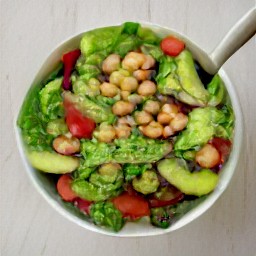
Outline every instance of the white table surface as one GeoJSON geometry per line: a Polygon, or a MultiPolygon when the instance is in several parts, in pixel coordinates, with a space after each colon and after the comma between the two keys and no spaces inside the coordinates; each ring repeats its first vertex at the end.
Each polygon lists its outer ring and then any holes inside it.
{"type": "Polygon", "coordinates": [[[55,212],[36,191],[27,176],[16,147],[13,128],[14,117],[23,97],[41,64],[52,49],[63,40],[75,33],[94,27],[114,24],[129,20],[138,20],[149,21],[173,28],[185,34],[206,50],[210,52],[230,28],[244,13],[255,5],[254,0],[185,0],[150,0],[61,0],[57,1],[45,0],[24,1],[20,0],[2,0],[0,8],[0,39],[1,63],[0,67],[1,109],[1,220],[1,255],[8,256],[22,255],[27,256],[45,255],[50,256],[81,255],[106,256],[123,255],[144,256],[159,255],[221,256],[238,255],[248,256],[256,255],[256,119],[256,77],[255,38],[251,40],[230,59],[224,66],[238,93],[244,115],[246,144],[238,167],[230,185],[226,191],[213,207],[197,220],[177,231],[162,236],[143,238],[116,238],[100,235],[84,229],[70,222],[55,212]]]}

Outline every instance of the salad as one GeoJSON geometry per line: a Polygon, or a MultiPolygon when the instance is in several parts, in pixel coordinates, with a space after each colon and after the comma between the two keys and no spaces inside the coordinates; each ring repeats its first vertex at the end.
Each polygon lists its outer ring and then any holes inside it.
{"type": "Polygon", "coordinates": [[[43,81],[31,88],[22,106],[17,123],[20,128],[28,160],[34,168],[51,176],[55,181],[55,187],[61,199],[96,225],[118,232],[127,221],[136,221],[141,218],[149,218],[152,225],[162,228],[167,228],[178,219],[205,199],[217,186],[220,172],[230,153],[234,127],[234,116],[231,104],[223,82],[218,74],[213,77],[204,72],[195,60],[183,41],[171,35],[160,39],[152,30],[142,27],[139,23],[127,22],[120,26],[100,28],[84,33],[80,43],[80,48],[64,53],[58,67],[43,81]]]}

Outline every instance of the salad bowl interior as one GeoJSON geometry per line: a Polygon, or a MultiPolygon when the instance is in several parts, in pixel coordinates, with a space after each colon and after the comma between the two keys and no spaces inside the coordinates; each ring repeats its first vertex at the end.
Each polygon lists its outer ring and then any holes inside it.
{"type": "MultiPolygon", "coordinates": [[[[126,223],[122,230],[117,233],[96,226],[77,211],[67,203],[63,202],[60,198],[56,190],[54,183],[54,175],[49,175],[34,169],[30,164],[26,157],[21,133],[19,128],[15,123],[15,131],[19,150],[27,173],[35,187],[38,191],[54,209],[66,218],[82,227],[92,231],[107,235],[121,237],[127,237],[150,236],[164,234],[179,229],[197,218],[211,207],[226,189],[234,173],[237,163],[238,163],[243,140],[243,121],[239,101],[234,86],[223,69],[218,72],[224,82],[231,101],[232,106],[235,114],[235,127],[231,153],[228,160],[220,173],[219,183],[213,192],[208,195],[204,201],[187,213],[166,229],[160,229],[150,225],[146,216],[138,221],[126,223]]],[[[52,51],[45,61],[32,82],[32,86],[38,84],[56,68],[63,54],[79,47],[80,41],[84,32],[72,37],[62,43],[52,51]]],[[[203,51],[200,47],[185,36],[173,30],[148,23],[139,22],[144,27],[149,28],[162,38],[170,34],[182,39],[185,43],[187,48],[191,51],[193,58],[199,62],[205,58],[210,58],[208,54],[203,51]]]]}

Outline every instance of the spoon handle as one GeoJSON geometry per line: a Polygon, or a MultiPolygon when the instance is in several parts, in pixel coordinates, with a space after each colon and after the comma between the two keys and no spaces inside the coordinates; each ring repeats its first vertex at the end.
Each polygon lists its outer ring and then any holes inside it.
{"type": "Polygon", "coordinates": [[[247,12],[230,30],[227,34],[217,46],[210,55],[210,57],[215,64],[215,66],[219,69],[232,55],[252,37],[253,37],[256,32],[256,9],[254,6],[254,8],[247,12]]]}

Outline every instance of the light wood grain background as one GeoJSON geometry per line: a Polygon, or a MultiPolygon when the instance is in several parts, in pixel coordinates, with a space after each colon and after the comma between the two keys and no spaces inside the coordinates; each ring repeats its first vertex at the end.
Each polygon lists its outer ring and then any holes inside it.
{"type": "Polygon", "coordinates": [[[27,177],[16,147],[13,129],[14,118],[23,97],[41,64],[52,49],[59,43],[73,34],[90,28],[114,24],[129,20],[138,21],[149,21],[173,28],[185,34],[206,50],[210,52],[230,28],[244,13],[255,5],[255,1],[251,0],[154,0],[61,0],[57,1],[45,0],[0,0],[0,48],[1,128],[1,205],[1,255],[8,256],[22,255],[27,256],[55,256],[78,255],[111,256],[120,255],[147,256],[156,255],[225,256],[238,255],[249,256],[256,255],[256,115],[256,79],[255,36],[227,62],[224,67],[233,82],[238,93],[244,115],[246,144],[238,167],[229,187],[216,204],[201,217],[178,231],[161,236],[145,238],[112,238],[87,231],[66,220],[51,208],[37,192],[27,177]]]}

